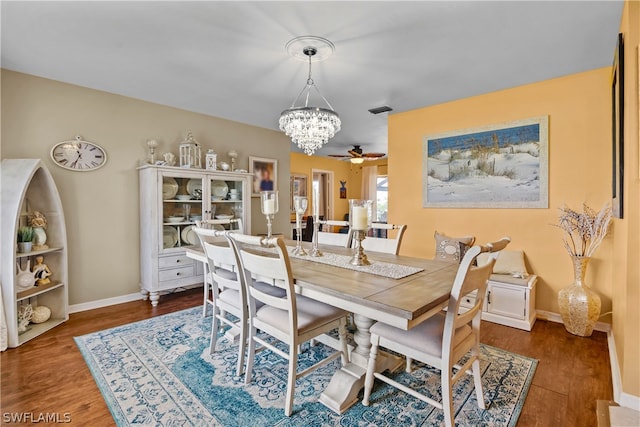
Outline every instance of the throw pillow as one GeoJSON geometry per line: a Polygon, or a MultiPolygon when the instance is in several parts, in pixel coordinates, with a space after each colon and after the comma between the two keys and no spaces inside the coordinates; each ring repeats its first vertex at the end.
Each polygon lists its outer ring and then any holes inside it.
{"type": "MultiPolygon", "coordinates": [[[[493,269],[493,274],[507,274],[511,275],[513,274],[528,275],[524,260],[524,253],[520,250],[504,250],[500,251],[493,269]]],[[[482,253],[477,256],[477,265],[485,265],[489,260],[490,254],[482,253]]]]}
{"type": "Polygon", "coordinates": [[[452,262],[460,262],[464,256],[468,248],[472,246],[476,238],[472,236],[452,237],[436,232],[433,234],[436,241],[436,259],[446,260],[452,262]]]}

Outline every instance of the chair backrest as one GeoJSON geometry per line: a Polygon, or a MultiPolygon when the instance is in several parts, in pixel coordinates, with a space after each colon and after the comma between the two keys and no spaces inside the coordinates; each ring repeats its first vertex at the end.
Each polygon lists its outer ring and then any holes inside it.
{"type": "Polygon", "coordinates": [[[209,273],[213,282],[217,283],[219,287],[235,289],[244,293],[240,281],[239,273],[240,271],[234,251],[227,237],[227,231],[210,229],[199,227],[193,228],[200,240],[204,252],[207,258],[209,273]],[[227,272],[233,272],[237,275],[234,281],[227,272]],[[222,269],[224,274],[220,274],[222,269]]]}
{"type": "Polygon", "coordinates": [[[227,229],[234,230],[240,233],[244,233],[243,223],[241,218],[233,218],[229,219],[212,219],[206,220],[196,221],[196,227],[199,228],[218,230],[223,230],[227,229]]]}
{"type": "Polygon", "coordinates": [[[241,275],[249,297],[249,314],[254,318],[256,311],[256,300],[267,306],[271,306],[288,312],[288,325],[283,325],[281,336],[276,337],[286,342],[290,341],[292,331],[297,331],[297,308],[290,261],[284,241],[277,237],[268,238],[260,236],[253,236],[237,233],[227,233],[233,247],[242,270],[241,275]],[[286,293],[286,298],[276,297],[263,292],[253,284],[259,281],[269,283],[284,289],[286,293]]]}
{"type": "MultiPolygon", "coordinates": [[[[480,246],[473,246],[466,252],[462,261],[459,266],[449,300],[445,321],[443,340],[443,357],[449,354],[455,343],[454,335],[456,330],[466,324],[472,323],[472,329],[477,333],[480,327],[481,313],[486,287],[499,251],[505,248],[511,240],[508,236],[497,241],[480,246]],[[460,303],[464,296],[476,290],[477,292],[474,305],[468,310],[460,313],[460,303]],[[485,252],[491,254],[489,262],[480,266],[473,265],[478,255],[485,252]]],[[[452,360],[458,360],[467,351],[460,346],[462,354],[452,354],[452,360]]]]}
{"type": "MultiPolygon", "coordinates": [[[[352,234],[350,228],[347,233],[337,233],[329,231],[318,231],[318,243],[322,244],[345,247],[346,248],[350,246],[352,234]]],[[[336,226],[339,227],[349,227],[348,221],[330,220],[320,221],[323,226],[327,226],[331,228],[336,226]]]]}
{"type": "Polygon", "coordinates": [[[407,227],[406,225],[379,223],[372,223],[372,228],[388,230],[397,230],[395,238],[366,237],[362,242],[362,245],[365,250],[379,252],[388,253],[398,255],[404,233],[407,227]]]}

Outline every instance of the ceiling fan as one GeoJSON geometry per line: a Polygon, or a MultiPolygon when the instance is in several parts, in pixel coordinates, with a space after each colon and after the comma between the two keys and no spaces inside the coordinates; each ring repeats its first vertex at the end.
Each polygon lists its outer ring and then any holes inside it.
{"type": "Polygon", "coordinates": [[[353,149],[347,151],[348,154],[331,154],[328,156],[338,158],[349,159],[352,163],[356,164],[360,164],[364,162],[364,160],[371,160],[383,157],[387,154],[383,153],[364,153],[360,145],[354,145],[353,149]]]}

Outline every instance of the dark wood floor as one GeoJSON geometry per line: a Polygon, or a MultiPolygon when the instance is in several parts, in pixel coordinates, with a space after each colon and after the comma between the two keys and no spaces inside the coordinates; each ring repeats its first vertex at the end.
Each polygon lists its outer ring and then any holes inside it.
{"type": "MultiPolygon", "coordinates": [[[[139,301],[73,314],[68,322],[14,349],[10,349],[0,354],[1,383],[0,406],[0,424],[6,424],[9,414],[26,413],[58,413],[60,421],[68,414],[72,425],[111,426],[115,423],[74,341],[73,337],[202,304],[200,290],[191,290],[162,297],[159,305],[153,309],[148,302],[139,301]]],[[[483,321],[481,342],[540,360],[517,426],[596,426],[596,400],[612,400],[612,385],[606,335],[602,333],[594,333],[590,338],[581,338],[568,334],[560,323],[537,321],[531,333],[483,321]]],[[[39,421],[38,426],[50,425],[39,421]]]]}

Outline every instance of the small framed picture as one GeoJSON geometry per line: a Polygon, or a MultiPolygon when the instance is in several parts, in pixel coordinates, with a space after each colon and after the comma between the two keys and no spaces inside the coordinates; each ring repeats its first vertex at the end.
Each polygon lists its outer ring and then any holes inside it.
{"type": "Polygon", "coordinates": [[[277,160],[275,159],[264,158],[249,156],[249,173],[253,174],[252,196],[259,197],[261,191],[273,191],[277,190],[277,160]]]}

